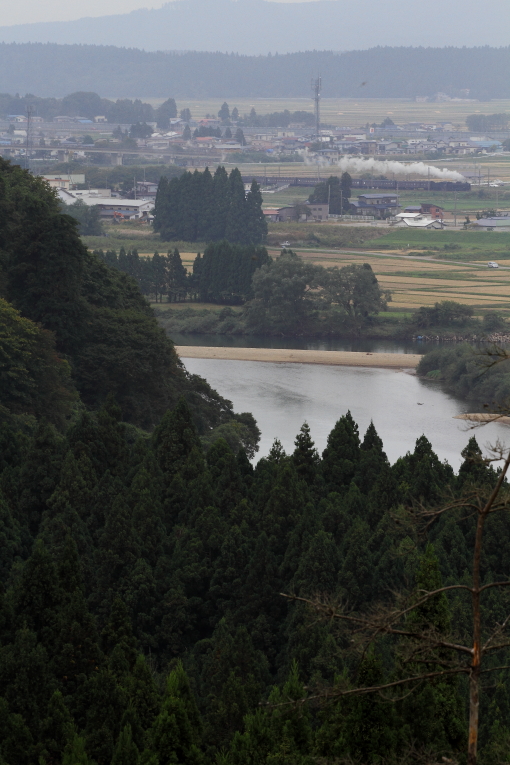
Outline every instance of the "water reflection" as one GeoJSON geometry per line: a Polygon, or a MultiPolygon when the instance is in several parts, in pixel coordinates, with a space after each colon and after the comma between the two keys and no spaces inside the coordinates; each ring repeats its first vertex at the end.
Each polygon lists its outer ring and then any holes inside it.
{"type": "Polygon", "coordinates": [[[283,337],[270,337],[263,335],[239,336],[227,335],[170,333],[171,338],[175,345],[184,345],[219,347],[278,348],[302,349],[307,350],[347,351],[397,353],[424,353],[437,346],[423,341],[403,340],[358,339],[318,339],[283,337]]]}
{"type": "MultiPolygon", "coordinates": [[[[446,459],[457,470],[462,460],[460,453],[473,433],[465,422],[453,419],[454,415],[466,411],[466,404],[443,392],[437,383],[426,381],[409,374],[392,370],[298,364],[285,364],[209,359],[184,359],[185,365],[192,372],[203,376],[220,394],[233,402],[236,411],[252,411],[262,432],[259,457],[267,454],[275,437],[279,438],[287,452],[292,451],[295,437],[302,423],[307,420],[318,450],[323,451],[329,433],[337,419],[349,409],[363,434],[372,419],[384,443],[385,450],[391,462],[413,449],[416,439],[425,433],[441,460],[446,459]]],[[[498,423],[492,423],[473,432],[481,446],[500,440],[510,441],[508,426],[498,423]]]]}

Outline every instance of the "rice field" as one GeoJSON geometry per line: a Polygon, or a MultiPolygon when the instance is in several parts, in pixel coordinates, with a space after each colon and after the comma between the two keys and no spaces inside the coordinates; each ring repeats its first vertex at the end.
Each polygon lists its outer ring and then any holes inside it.
{"type": "Polygon", "coordinates": [[[336,266],[340,267],[352,263],[370,263],[382,288],[392,291],[391,311],[407,312],[423,305],[428,306],[443,300],[452,300],[473,306],[478,316],[495,310],[506,316],[510,316],[510,253],[506,258],[498,258],[500,269],[489,270],[486,266],[486,261],[474,262],[464,265],[456,263],[441,263],[434,259],[420,260],[404,256],[363,253],[321,253],[317,251],[303,251],[299,254],[305,259],[327,267],[336,266]]]}

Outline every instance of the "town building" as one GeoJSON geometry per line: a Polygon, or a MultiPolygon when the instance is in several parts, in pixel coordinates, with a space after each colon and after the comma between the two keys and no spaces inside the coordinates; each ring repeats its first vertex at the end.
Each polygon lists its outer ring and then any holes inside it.
{"type": "Polygon", "coordinates": [[[85,174],[46,174],[41,177],[53,188],[62,188],[68,190],[76,189],[76,186],[85,184],[85,174]]]}
{"type": "Polygon", "coordinates": [[[280,216],[279,209],[264,209],[263,212],[265,219],[269,222],[279,222],[280,220],[280,216]]]}
{"type": "Polygon", "coordinates": [[[377,151],[378,143],[376,140],[368,140],[364,141],[360,141],[358,145],[361,153],[365,155],[374,155],[378,153],[377,151]]]}
{"type": "Polygon", "coordinates": [[[136,198],[139,199],[145,198],[146,199],[154,199],[156,196],[158,188],[158,183],[154,182],[144,181],[136,181],[136,198]]]}
{"type": "Polygon", "coordinates": [[[329,204],[325,203],[313,203],[307,202],[305,203],[308,207],[310,216],[316,221],[328,220],[329,212],[329,204]]]}
{"type": "Polygon", "coordinates": [[[378,194],[365,194],[359,195],[357,200],[350,200],[350,211],[352,215],[369,216],[379,219],[386,219],[394,216],[400,211],[399,196],[392,193],[380,193],[378,194]]]}
{"type": "Polygon", "coordinates": [[[444,208],[438,206],[433,204],[427,203],[422,203],[421,205],[415,206],[409,206],[404,209],[404,213],[417,213],[423,215],[427,215],[434,219],[443,219],[445,212],[444,208]]]}
{"type": "Polygon", "coordinates": [[[100,217],[104,219],[135,219],[148,218],[154,206],[153,200],[116,199],[105,195],[110,190],[92,190],[88,192],[75,191],[71,192],[64,189],[58,189],[58,197],[67,205],[71,205],[81,199],[86,206],[98,206],[100,217]],[[102,196],[99,195],[99,191],[103,192],[102,196]]]}
{"type": "Polygon", "coordinates": [[[395,223],[404,227],[413,228],[443,228],[443,220],[435,219],[429,215],[418,212],[407,212],[399,213],[391,220],[395,223]]]}

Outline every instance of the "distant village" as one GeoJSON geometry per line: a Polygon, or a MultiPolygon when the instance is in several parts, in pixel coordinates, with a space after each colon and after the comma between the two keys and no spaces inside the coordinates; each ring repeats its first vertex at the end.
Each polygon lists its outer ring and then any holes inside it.
{"type": "Polygon", "coordinates": [[[309,122],[290,122],[285,128],[273,127],[263,128],[246,126],[242,120],[222,119],[212,116],[197,120],[176,117],[168,121],[168,129],[162,130],[155,121],[135,125],[109,124],[105,115],[97,115],[92,118],[56,116],[48,123],[42,117],[32,116],[29,125],[27,115],[11,114],[0,120],[0,153],[5,156],[20,157],[28,151],[32,161],[58,161],[94,159],[94,154],[110,152],[112,164],[121,164],[123,155],[133,153],[188,166],[201,166],[210,161],[226,162],[233,155],[237,161],[251,161],[255,153],[260,160],[315,162],[319,159],[332,165],[343,155],[378,157],[422,156],[427,157],[481,155],[502,151],[505,147],[503,139],[490,134],[472,134],[449,122],[416,122],[397,125],[388,117],[380,124],[366,125],[362,128],[321,126],[319,133],[309,122]]]}
{"type": "MultiPolygon", "coordinates": [[[[155,121],[131,125],[111,124],[103,114],[91,118],[61,115],[47,122],[41,117],[10,113],[0,123],[0,155],[13,159],[33,171],[52,162],[74,162],[78,164],[121,165],[129,158],[129,163],[171,164],[189,169],[229,162],[238,164],[258,162],[264,170],[257,179],[265,189],[285,188],[285,177],[275,181],[276,172],[281,177],[281,168],[297,162],[324,168],[324,174],[346,156],[365,158],[398,159],[405,157],[432,159],[447,155],[455,156],[495,154],[508,150],[508,139],[490,134],[475,135],[449,122],[410,123],[397,125],[388,117],[380,124],[366,125],[358,130],[348,127],[311,126],[310,120],[291,122],[285,127],[252,127],[245,118],[238,119],[237,108],[231,113],[225,103],[226,114],[193,120],[188,110],[182,110],[181,116],[169,119],[164,130],[155,121]]],[[[427,203],[402,209],[399,199],[399,181],[391,182],[386,178],[377,183],[368,183],[356,178],[353,184],[366,192],[351,196],[342,216],[331,215],[329,205],[306,203],[276,208],[265,204],[264,214],[269,222],[302,221],[323,221],[337,217],[368,223],[380,220],[399,226],[433,228],[449,225],[448,214],[441,208],[427,203]]],[[[63,203],[70,205],[80,201],[85,205],[97,207],[101,218],[116,221],[139,219],[151,221],[157,183],[134,180],[132,191],[122,195],[109,189],[86,189],[84,174],[45,174],[44,178],[56,189],[63,203]]],[[[287,185],[315,186],[316,181],[308,177],[301,182],[293,177],[287,185]]],[[[427,182],[400,181],[400,189],[413,182],[416,188],[427,189],[427,182]]],[[[475,171],[466,180],[473,184],[485,182],[475,171]]],[[[247,188],[252,176],[248,172],[244,178],[247,188]]],[[[311,118],[311,113],[296,113],[311,118]]]]}

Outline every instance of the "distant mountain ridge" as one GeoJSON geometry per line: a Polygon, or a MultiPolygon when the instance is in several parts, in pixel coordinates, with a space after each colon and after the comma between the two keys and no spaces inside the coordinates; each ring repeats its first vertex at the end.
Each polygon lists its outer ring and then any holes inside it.
{"type": "Polygon", "coordinates": [[[379,48],[335,54],[324,50],[273,56],[242,56],[235,54],[196,52],[178,54],[151,52],[110,46],[0,43],[0,93],[30,93],[43,97],[61,97],[76,91],[93,91],[104,97],[127,98],[223,98],[248,97],[261,98],[310,97],[310,79],[312,74],[323,73],[323,97],[386,98],[412,98],[443,91],[452,96],[463,96],[468,89],[472,98],[487,100],[493,98],[510,98],[510,48],[379,48]]]}
{"type": "Polygon", "coordinates": [[[33,23],[0,28],[0,40],[7,42],[44,42],[110,45],[139,48],[152,51],[189,50],[235,52],[252,55],[310,50],[342,50],[365,49],[378,45],[393,46],[454,46],[507,45],[510,25],[510,3],[506,0],[485,0],[482,9],[478,0],[441,0],[439,12],[434,10],[434,5],[409,4],[408,0],[364,0],[355,4],[350,0],[322,0],[299,3],[277,3],[264,0],[175,0],[158,9],[140,9],[124,14],[62,22],[33,23]]]}

